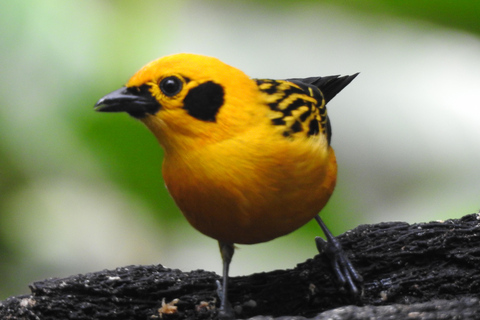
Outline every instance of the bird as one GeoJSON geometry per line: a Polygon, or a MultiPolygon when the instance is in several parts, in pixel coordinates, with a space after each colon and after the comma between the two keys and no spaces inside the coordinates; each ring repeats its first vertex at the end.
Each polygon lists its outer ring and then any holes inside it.
{"type": "Polygon", "coordinates": [[[253,244],[266,242],[294,231],[313,219],[318,222],[327,239],[316,238],[317,249],[328,254],[335,275],[341,286],[347,286],[354,296],[358,296],[361,290],[362,277],[356,270],[336,239],[318,215],[331,196],[336,183],[337,169],[335,153],[331,146],[332,129],[325,105],[358,75],[280,79],[258,79],[247,76],[244,72],[213,57],[190,53],[179,53],[162,57],[147,64],[131,77],[125,85],[101,98],[95,105],[95,110],[101,112],[125,112],[143,123],[154,134],[164,151],[162,170],[163,178],[168,191],[189,223],[200,232],[218,241],[223,265],[222,284],[217,280],[217,293],[220,299],[219,318],[234,318],[234,312],[227,295],[229,267],[237,244],[253,244]]]}

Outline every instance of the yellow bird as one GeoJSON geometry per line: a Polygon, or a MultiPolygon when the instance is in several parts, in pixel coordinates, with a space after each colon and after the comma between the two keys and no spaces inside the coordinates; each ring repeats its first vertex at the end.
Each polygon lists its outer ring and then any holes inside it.
{"type": "Polygon", "coordinates": [[[227,300],[228,269],[234,252],[234,244],[252,244],[264,242],[288,234],[315,218],[323,229],[328,241],[317,237],[317,247],[328,254],[337,277],[342,286],[346,284],[354,295],[360,294],[357,284],[363,280],[355,270],[338,243],[318,215],[329,199],[335,186],[337,173],[335,153],[330,145],[331,128],[325,105],[357,76],[335,76],[280,80],[252,79],[243,72],[212,57],[193,54],[175,54],[150,62],[135,74],[125,86],[101,98],[95,106],[98,112],[126,112],[146,125],[156,137],[164,149],[163,176],[169,192],[190,224],[204,234],[218,240],[223,261],[223,284],[217,284],[221,303],[219,315],[226,318],[233,317],[233,310],[227,300]]]}

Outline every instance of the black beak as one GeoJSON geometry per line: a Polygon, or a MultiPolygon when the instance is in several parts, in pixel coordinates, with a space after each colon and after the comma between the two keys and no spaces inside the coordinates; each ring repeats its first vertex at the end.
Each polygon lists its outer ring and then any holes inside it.
{"type": "Polygon", "coordinates": [[[94,107],[96,111],[105,112],[126,112],[133,117],[138,118],[143,118],[150,114],[156,114],[162,106],[159,103],[151,94],[147,85],[143,85],[139,87],[123,87],[108,94],[99,100],[94,107]]]}

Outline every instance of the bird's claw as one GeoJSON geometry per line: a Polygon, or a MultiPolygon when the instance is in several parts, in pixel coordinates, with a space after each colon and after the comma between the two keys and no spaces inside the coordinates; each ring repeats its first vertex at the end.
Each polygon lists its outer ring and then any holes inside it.
{"type": "Polygon", "coordinates": [[[320,237],[316,237],[315,240],[318,251],[322,254],[325,253],[328,257],[336,277],[342,287],[348,286],[348,290],[356,299],[362,294],[361,286],[364,278],[358,273],[349,259],[346,255],[337,239],[333,238],[327,241],[320,237]]]}
{"type": "Polygon", "coordinates": [[[220,307],[218,310],[218,316],[217,314],[218,319],[227,320],[235,319],[235,313],[228,300],[224,300],[224,293],[222,285],[220,281],[216,279],[217,293],[217,294],[220,300],[220,307]]]}

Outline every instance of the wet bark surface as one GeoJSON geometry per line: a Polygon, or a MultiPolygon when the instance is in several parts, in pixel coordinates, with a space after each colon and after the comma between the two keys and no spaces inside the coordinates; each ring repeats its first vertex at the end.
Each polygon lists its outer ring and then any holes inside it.
{"type": "MultiPolygon", "coordinates": [[[[270,319],[274,318],[291,319],[313,318],[318,319],[438,319],[440,315],[442,319],[474,319],[480,308],[480,215],[472,214],[459,219],[417,224],[398,222],[362,225],[338,237],[344,249],[364,279],[363,294],[358,300],[352,297],[336,283],[326,255],[320,254],[290,270],[281,270],[230,278],[229,298],[239,318],[270,319]]],[[[215,281],[221,278],[214,273],[201,270],[186,272],[157,265],[149,266],[131,266],[57,279],[48,279],[30,284],[31,294],[12,297],[0,303],[0,319],[215,319],[219,303],[215,281]]]]}

